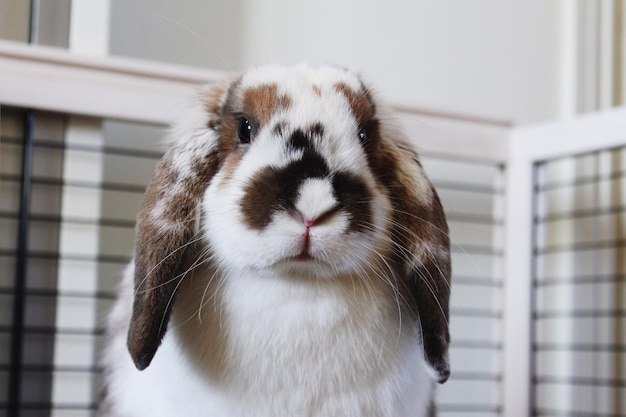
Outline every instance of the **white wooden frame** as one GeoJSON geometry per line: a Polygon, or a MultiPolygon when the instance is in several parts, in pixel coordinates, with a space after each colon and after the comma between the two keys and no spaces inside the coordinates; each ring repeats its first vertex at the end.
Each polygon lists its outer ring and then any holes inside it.
{"type": "Polygon", "coordinates": [[[0,40],[0,104],[97,117],[120,119],[148,123],[170,123],[175,117],[172,111],[191,96],[199,84],[226,77],[226,73],[162,64],[150,64],[134,59],[102,58],[75,55],[59,49],[39,46],[32,46],[0,40]]]}
{"type": "MultiPolygon", "coordinates": [[[[136,122],[166,124],[175,120],[177,112],[201,84],[233,76],[225,72],[200,69],[161,63],[148,62],[127,58],[100,58],[74,55],[55,48],[29,46],[0,40],[0,104],[89,116],[127,120],[136,122]]],[[[506,145],[502,139],[506,125],[496,121],[480,120],[462,116],[430,112],[422,110],[402,108],[399,115],[407,129],[418,132],[415,144],[426,152],[439,155],[465,155],[470,158],[504,163],[506,156],[506,145]]]]}
{"type": "MultiPolygon", "coordinates": [[[[531,350],[530,341],[531,317],[531,298],[533,167],[536,162],[558,156],[579,153],[626,144],[626,107],[600,115],[585,117],[567,122],[527,128],[510,128],[501,123],[415,109],[398,108],[403,123],[418,148],[427,154],[485,161],[505,165],[507,170],[506,203],[504,358],[503,403],[506,417],[525,417],[529,415],[531,350]]],[[[0,41],[0,104],[103,118],[113,118],[145,123],[168,123],[174,120],[178,109],[192,95],[199,84],[230,76],[224,72],[194,69],[173,65],[141,62],[133,59],[80,57],[61,50],[0,41]]]]}
{"type": "Polygon", "coordinates": [[[626,145],[626,106],[600,114],[589,115],[563,122],[557,122],[539,126],[511,129],[508,137],[509,151],[507,162],[506,207],[505,224],[506,238],[505,249],[506,265],[504,339],[504,408],[507,417],[526,417],[530,415],[531,388],[531,324],[532,316],[531,305],[532,283],[532,235],[534,187],[533,169],[536,163],[553,158],[574,155],[626,145]]]}

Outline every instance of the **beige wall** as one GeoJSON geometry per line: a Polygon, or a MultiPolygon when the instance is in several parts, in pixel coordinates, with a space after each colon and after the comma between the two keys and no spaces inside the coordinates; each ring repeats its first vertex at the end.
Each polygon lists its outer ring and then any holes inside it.
{"type": "MultiPolygon", "coordinates": [[[[49,46],[60,47],[67,47],[68,41],[70,14],[70,6],[71,0],[65,0],[43,1],[39,0],[34,2],[34,20],[38,23],[33,31],[32,43],[49,46]]],[[[26,43],[30,41],[31,1],[25,0],[0,0],[0,39],[26,43]]]]}
{"type": "Polygon", "coordinates": [[[230,70],[238,70],[241,59],[243,42],[241,25],[244,19],[244,4],[239,0],[110,0],[111,5],[110,24],[110,54],[137,57],[145,59],[165,61],[174,63],[230,70]]]}
{"type": "Polygon", "coordinates": [[[247,0],[243,64],[248,65],[268,61],[291,62],[304,61],[323,62],[330,61],[359,68],[378,85],[382,93],[395,101],[414,106],[482,116],[524,123],[553,118],[557,115],[558,89],[559,42],[558,36],[559,8],[556,1],[534,0],[503,1],[499,0],[453,0],[435,1],[397,0],[360,2],[355,0],[322,0],[315,2],[294,2],[287,0],[267,0],[262,2],[247,0]]]}
{"type": "Polygon", "coordinates": [[[229,1],[159,0],[112,0],[111,53],[228,69],[237,69],[268,62],[293,63],[305,61],[315,63],[335,63],[360,69],[390,100],[412,106],[525,123],[555,118],[559,115],[560,2],[540,0],[451,0],[437,1],[415,0],[363,1],[351,0],[319,0],[315,2],[284,0],[233,0],[229,1]]]}
{"type": "Polygon", "coordinates": [[[29,36],[30,2],[26,1],[0,1],[0,39],[5,39],[13,41],[26,42],[28,41],[29,36]]]}

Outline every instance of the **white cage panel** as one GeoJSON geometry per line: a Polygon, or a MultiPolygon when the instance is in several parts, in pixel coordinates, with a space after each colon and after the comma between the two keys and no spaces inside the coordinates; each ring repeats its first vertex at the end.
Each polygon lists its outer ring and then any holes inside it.
{"type": "Polygon", "coordinates": [[[626,416],[626,410],[626,254],[625,249],[626,211],[625,148],[620,148],[594,152],[574,157],[554,159],[537,165],[535,236],[534,323],[534,361],[533,372],[534,394],[534,416],[626,416]]]}

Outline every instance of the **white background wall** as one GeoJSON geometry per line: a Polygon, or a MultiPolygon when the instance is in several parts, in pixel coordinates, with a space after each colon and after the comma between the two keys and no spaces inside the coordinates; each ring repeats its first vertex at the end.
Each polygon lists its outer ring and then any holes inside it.
{"type": "Polygon", "coordinates": [[[496,119],[519,124],[531,123],[555,118],[562,114],[562,95],[566,93],[560,80],[564,58],[564,43],[562,38],[563,6],[568,0],[389,0],[385,1],[321,0],[313,2],[286,0],[111,0],[111,53],[195,65],[234,70],[268,62],[295,63],[304,61],[314,63],[334,63],[360,69],[388,100],[410,106],[496,119]]]}

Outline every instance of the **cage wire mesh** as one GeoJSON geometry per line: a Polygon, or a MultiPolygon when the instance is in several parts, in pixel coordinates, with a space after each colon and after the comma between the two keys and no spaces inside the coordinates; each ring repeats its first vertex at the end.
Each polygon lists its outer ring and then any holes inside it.
{"type": "Polygon", "coordinates": [[[2,315],[0,320],[0,415],[41,416],[48,415],[89,416],[97,406],[101,384],[98,356],[104,336],[103,319],[115,296],[115,290],[121,271],[132,255],[134,218],[153,167],[160,155],[155,137],[163,136],[159,128],[70,116],[36,113],[34,118],[32,178],[30,184],[30,205],[26,217],[20,218],[20,198],[25,186],[22,179],[27,179],[22,164],[22,151],[27,140],[24,129],[25,112],[2,108],[0,184],[0,291],[2,315]],[[27,246],[24,258],[17,256],[20,228],[26,231],[27,246]],[[24,320],[19,320],[13,307],[20,304],[24,320]],[[23,277],[17,273],[22,267],[26,273],[23,277]]]}
{"type": "Polygon", "coordinates": [[[626,190],[626,148],[604,150],[588,154],[546,161],[536,165],[536,181],[534,309],[533,374],[534,404],[533,416],[584,416],[611,417],[626,416],[626,321],[625,317],[626,289],[625,242],[624,238],[626,190]]]}

